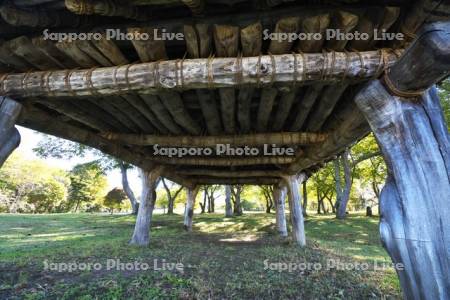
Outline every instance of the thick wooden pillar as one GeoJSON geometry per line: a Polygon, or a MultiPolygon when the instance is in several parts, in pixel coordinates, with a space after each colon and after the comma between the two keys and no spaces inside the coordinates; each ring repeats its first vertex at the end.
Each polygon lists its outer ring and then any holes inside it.
{"type": "Polygon", "coordinates": [[[225,217],[231,217],[233,216],[233,212],[231,200],[232,193],[231,191],[231,187],[230,185],[226,185],[225,188],[225,217]]]}
{"type": "Polygon", "coordinates": [[[282,185],[274,185],[273,190],[273,197],[275,205],[276,211],[276,227],[278,232],[280,236],[284,237],[288,237],[287,229],[285,213],[285,206],[286,190],[287,190],[286,186],[282,185]]]}
{"type": "Polygon", "coordinates": [[[380,232],[383,244],[394,262],[403,267],[397,269],[405,299],[450,299],[450,139],[435,87],[424,92],[422,96],[417,96],[415,91],[424,89],[450,73],[450,23],[433,25],[422,32],[400,60],[387,72],[388,78],[381,81],[375,80],[365,86],[356,97],[356,102],[368,121],[376,137],[388,167],[388,177],[380,198],[381,214],[380,232]]]}
{"type": "Polygon", "coordinates": [[[0,97],[0,168],[6,160],[13,151],[17,148],[20,143],[20,135],[18,131],[15,127],[16,120],[19,116],[21,109],[21,104],[6,97],[0,97]]]}
{"type": "Polygon", "coordinates": [[[193,218],[195,202],[196,197],[198,193],[199,189],[198,187],[190,187],[188,188],[187,189],[187,200],[184,219],[184,229],[187,231],[192,231],[193,218]]]}
{"type": "Polygon", "coordinates": [[[152,170],[141,170],[142,188],[141,201],[139,207],[137,216],[133,235],[129,243],[132,245],[147,246],[150,241],[150,230],[152,218],[152,214],[154,209],[156,198],[156,188],[160,178],[161,170],[160,168],[156,168],[152,170]]]}
{"type": "Polygon", "coordinates": [[[299,190],[299,183],[302,183],[304,179],[304,174],[300,174],[300,176],[294,175],[284,177],[287,187],[289,204],[291,224],[292,226],[292,233],[293,241],[302,247],[306,245],[306,241],[304,225],[304,219],[302,211],[300,191],[299,190]]]}

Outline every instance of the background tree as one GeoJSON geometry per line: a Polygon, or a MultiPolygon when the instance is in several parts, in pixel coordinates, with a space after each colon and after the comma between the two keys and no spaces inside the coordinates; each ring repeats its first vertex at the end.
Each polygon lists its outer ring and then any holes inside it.
{"type": "Polygon", "coordinates": [[[42,134],[43,138],[39,142],[37,146],[32,150],[40,157],[45,158],[70,159],[74,157],[86,157],[88,154],[96,158],[95,161],[98,165],[102,167],[104,172],[105,172],[115,169],[120,169],[122,180],[122,187],[128,198],[132,209],[132,214],[137,214],[139,204],[129,184],[128,177],[128,170],[134,167],[133,166],[97,150],[78,143],[42,134]]]}
{"type": "Polygon", "coordinates": [[[167,214],[171,215],[172,214],[174,213],[174,207],[175,201],[180,193],[183,189],[183,186],[179,186],[174,183],[168,183],[167,184],[166,179],[162,178],[162,182],[165,190],[166,191],[167,201],[167,208],[168,206],[167,214]],[[171,185],[171,187],[168,186],[171,185]]]}
{"type": "Polygon", "coordinates": [[[67,196],[67,192],[69,184],[69,178],[67,172],[61,169],[50,167],[42,161],[25,159],[20,153],[14,153],[5,163],[0,170],[0,211],[14,213],[47,213],[64,211],[63,209],[67,196]]]}
{"type": "Polygon", "coordinates": [[[233,204],[233,214],[236,216],[240,216],[244,213],[243,212],[241,201],[241,194],[243,190],[243,186],[241,185],[235,185],[231,187],[231,193],[232,195],[231,200],[233,204]]]}
{"type": "Polygon", "coordinates": [[[70,209],[76,211],[84,205],[87,210],[90,206],[101,203],[101,199],[103,198],[107,184],[107,180],[102,167],[95,162],[90,162],[88,163],[76,165],[69,174],[70,181],[68,203],[70,209]]]}
{"type": "Polygon", "coordinates": [[[264,197],[265,201],[266,214],[267,213],[271,213],[271,209],[274,207],[273,194],[273,186],[271,185],[264,185],[259,187],[264,197]]]}
{"type": "Polygon", "coordinates": [[[115,208],[116,209],[120,211],[123,202],[127,200],[127,196],[123,190],[119,188],[115,188],[107,193],[102,204],[110,210],[111,214],[113,214],[115,208]]]}

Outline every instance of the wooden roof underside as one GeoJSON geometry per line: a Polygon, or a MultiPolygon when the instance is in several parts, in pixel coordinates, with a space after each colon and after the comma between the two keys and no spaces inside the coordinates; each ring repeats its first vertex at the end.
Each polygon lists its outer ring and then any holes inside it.
{"type": "MultiPolygon", "coordinates": [[[[104,97],[19,97],[25,108],[20,121],[23,126],[88,145],[141,167],[148,168],[158,164],[166,165],[164,176],[182,184],[241,184],[274,184],[284,174],[313,171],[369,132],[369,127],[352,100],[355,93],[364,81],[343,81],[330,84],[316,83],[298,87],[278,86],[267,87],[248,86],[239,88],[163,91],[151,96],[134,93],[125,93],[104,97]],[[207,157],[203,158],[169,161],[152,157],[152,147],[118,142],[108,139],[106,133],[164,136],[216,136],[283,132],[325,133],[327,137],[319,142],[296,145],[297,156],[292,159],[227,164],[207,157]]],[[[327,28],[338,28],[351,33],[356,30],[370,32],[375,28],[413,33],[423,22],[448,17],[448,6],[435,4],[439,1],[418,1],[413,5],[408,1],[360,1],[352,6],[345,3],[354,1],[231,1],[209,0],[204,3],[200,1],[152,0],[116,1],[119,9],[102,11],[88,10],[91,15],[76,29],[82,32],[94,29],[102,32],[106,27],[145,32],[149,27],[166,28],[168,32],[191,32],[195,37],[186,35],[188,44],[200,46],[194,49],[187,47],[185,41],[175,41],[138,43],[110,41],[103,45],[87,41],[69,43],[45,41],[41,38],[43,29],[74,32],[73,28],[85,16],[71,12],[61,0],[15,0],[0,7],[3,23],[0,27],[0,72],[7,73],[116,66],[132,63],[182,59],[186,53],[193,58],[207,57],[206,52],[218,57],[255,56],[268,53],[281,54],[297,51],[319,53],[324,49],[338,51],[360,51],[375,50],[382,47],[399,48],[405,46],[400,43],[368,41],[364,42],[278,43],[263,41],[261,35],[254,35],[254,24],[261,21],[262,27],[275,31],[304,30],[304,19],[320,25],[329,17],[327,28]],[[123,12],[136,12],[134,4],[139,5],[138,10],[148,13],[150,17],[123,12]],[[56,23],[51,16],[65,16],[56,23]],[[254,52],[254,46],[261,44],[261,51],[254,52]],[[297,18],[297,29],[289,17],[297,18]],[[202,34],[203,28],[208,28],[210,34],[202,34]],[[35,19],[29,20],[29,13],[34,14],[35,19]],[[199,2],[204,9],[197,11],[199,2]],[[247,33],[247,42],[242,38],[247,33]]],[[[103,0],[89,2],[105,4],[103,0]]]]}

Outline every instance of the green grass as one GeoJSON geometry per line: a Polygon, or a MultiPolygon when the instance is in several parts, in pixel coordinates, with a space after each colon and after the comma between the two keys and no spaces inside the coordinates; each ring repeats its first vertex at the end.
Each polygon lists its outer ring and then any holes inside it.
{"type": "Polygon", "coordinates": [[[155,215],[152,228],[151,245],[144,248],[127,246],[133,228],[135,217],[86,214],[32,215],[10,215],[0,214],[0,299],[221,299],[373,299],[389,297],[400,298],[399,284],[395,273],[392,269],[378,270],[349,270],[325,269],[328,260],[333,259],[348,263],[390,262],[378,239],[378,219],[359,216],[350,216],[344,221],[335,220],[332,216],[309,216],[306,223],[308,246],[302,250],[289,241],[277,237],[274,226],[274,214],[247,214],[241,217],[227,219],[220,215],[196,215],[193,233],[187,233],[182,230],[182,216],[155,215]],[[60,272],[44,269],[45,263],[101,263],[102,269],[88,271],[60,272]],[[106,259],[119,259],[123,262],[145,261],[151,266],[151,270],[106,270],[106,259]],[[280,271],[266,266],[280,264],[321,263],[323,269],[280,271]],[[154,259],[158,262],[181,263],[184,270],[153,270],[154,259]]]}

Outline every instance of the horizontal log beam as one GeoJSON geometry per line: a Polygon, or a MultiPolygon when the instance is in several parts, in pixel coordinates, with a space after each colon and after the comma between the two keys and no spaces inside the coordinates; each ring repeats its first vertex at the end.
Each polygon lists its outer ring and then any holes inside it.
{"type": "Polygon", "coordinates": [[[254,178],[221,178],[203,177],[199,177],[192,180],[198,185],[214,185],[218,184],[223,185],[233,185],[237,184],[254,185],[272,185],[280,183],[280,179],[272,178],[262,178],[258,177],[254,178]]]}
{"type": "Polygon", "coordinates": [[[20,97],[39,96],[53,97],[60,96],[76,96],[111,95],[135,91],[151,93],[156,93],[160,90],[173,89],[198,89],[205,88],[238,87],[243,84],[252,85],[279,83],[291,84],[295,81],[299,84],[307,84],[313,82],[329,82],[346,80],[366,80],[375,76],[382,70],[395,62],[400,51],[392,51],[385,50],[354,53],[350,52],[334,52],[315,54],[296,54],[270,55],[238,58],[188,59],[183,61],[175,60],[92,69],[76,70],[65,70],[46,72],[35,72],[11,74],[5,74],[1,77],[0,94],[8,96],[20,97]]]}
{"type": "Polygon", "coordinates": [[[280,165],[293,163],[296,158],[292,156],[275,156],[253,157],[226,158],[218,157],[184,157],[182,158],[174,157],[152,156],[154,157],[147,158],[147,160],[161,164],[176,165],[210,166],[216,167],[219,166],[225,166],[229,167],[236,166],[267,165],[273,164],[280,165]]]}
{"type": "MultiPolygon", "coordinates": [[[[238,178],[259,177],[281,178],[287,174],[279,171],[261,171],[257,170],[243,171],[222,171],[207,169],[191,169],[187,170],[180,170],[176,173],[185,176],[204,176],[224,178],[238,178]]],[[[188,177],[191,178],[193,177],[188,177]]]]}
{"type": "Polygon", "coordinates": [[[106,133],[101,135],[106,139],[124,144],[147,146],[150,145],[160,145],[177,147],[213,147],[219,144],[228,144],[236,146],[262,146],[266,144],[289,145],[307,145],[321,143],[327,138],[327,134],[296,132],[283,132],[279,133],[266,133],[256,134],[234,135],[212,136],[165,136],[151,135],[129,134],[106,133]]]}

